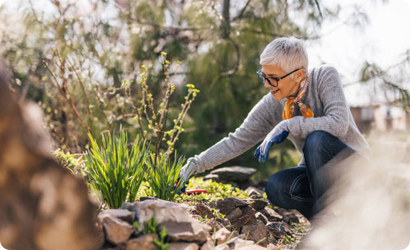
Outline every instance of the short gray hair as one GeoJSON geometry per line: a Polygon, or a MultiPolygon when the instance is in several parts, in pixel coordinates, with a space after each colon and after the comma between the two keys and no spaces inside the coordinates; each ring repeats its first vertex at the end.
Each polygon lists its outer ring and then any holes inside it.
{"type": "Polygon", "coordinates": [[[308,70],[308,57],[307,53],[305,49],[304,42],[294,37],[282,37],[274,40],[267,45],[262,53],[260,57],[260,65],[271,65],[278,64],[285,72],[290,72],[296,69],[301,68],[308,70]]]}

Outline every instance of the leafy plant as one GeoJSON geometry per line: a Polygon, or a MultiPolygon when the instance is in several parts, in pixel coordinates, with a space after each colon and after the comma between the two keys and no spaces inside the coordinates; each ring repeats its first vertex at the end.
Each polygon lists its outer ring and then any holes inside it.
{"type": "Polygon", "coordinates": [[[72,154],[69,152],[65,152],[61,149],[58,149],[53,152],[55,160],[65,168],[69,170],[74,174],[84,175],[83,174],[83,170],[81,166],[83,161],[82,155],[76,154],[72,154]]]}
{"type": "Polygon", "coordinates": [[[138,136],[129,151],[128,146],[128,133],[120,126],[119,136],[114,131],[111,135],[103,136],[103,144],[101,148],[91,134],[88,134],[91,144],[91,149],[87,151],[85,164],[88,174],[90,185],[93,189],[101,192],[104,200],[110,208],[119,208],[125,201],[128,197],[128,201],[135,201],[137,193],[143,179],[146,168],[145,163],[148,156],[146,147],[144,141],[140,141],[138,136]]]}
{"type": "MultiPolygon", "coordinates": [[[[158,227],[155,217],[155,213],[152,218],[146,222],[144,224],[144,228],[142,232],[144,234],[156,234],[159,236],[159,240],[155,239],[154,242],[157,247],[161,250],[165,250],[169,249],[169,243],[166,242],[167,230],[165,226],[162,227],[162,230],[159,230],[158,227]]],[[[139,229],[140,225],[136,220],[133,224],[133,226],[137,229],[139,229]]]]}
{"type": "Polygon", "coordinates": [[[162,153],[161,152],[157,158],[154,153],[151,153],[150,158],[147,162],[148,170],[148,176],[147,181],[149,184],[150,188],[154,191],[158,198],[165,200],[172,201],[174,200],[177,193],[181,190],[185,183],[181,181],[177,182],[180,170],[185,162],[185,160],[182,156],[178,158],[176,152],[175,155],[174,160],[171,160],[162,153]]]}

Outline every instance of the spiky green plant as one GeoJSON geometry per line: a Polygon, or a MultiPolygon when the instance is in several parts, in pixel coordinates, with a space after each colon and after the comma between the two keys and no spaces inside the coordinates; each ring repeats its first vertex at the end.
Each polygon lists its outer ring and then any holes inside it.
{"type": "Polygon", "coordinates": [[[151,153],[148,161],[147,162],[148,170],[148,176],[147,181],[152,190],[154,191],[158,198],[170,201],[174,201],[176,194],[181,190],[185,183],[181,181],[177,182],[181,168],[182,168],[186,160],[182,157],[178,158],[176,152],[174,156],[174,160],[170,159],[161,152],[157,157],[154,153],[151,153]]]}
{"type": "Polygon", "coordinates": [[[146,161],[148,157],[147,149],[144,141],[140,141],[138,136],[129,151],[128,144],[128,133],[121,127],[118,136],[114,131],[111,135],[103,136],[103,145],[100,147],[90,133],[88,134],[91,144],[91,149],[87,151],[85,164],[88,174],[90,186],[95,190],[101,192],[105,203],[112,208],[118,208],[124,203],[127,198],[131,202],[135,201],[137,193],[143,179],[146,168],[146,161]]]}

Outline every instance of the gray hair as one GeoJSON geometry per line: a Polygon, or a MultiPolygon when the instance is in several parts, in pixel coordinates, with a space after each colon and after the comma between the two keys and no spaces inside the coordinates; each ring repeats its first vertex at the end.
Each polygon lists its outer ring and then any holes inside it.
{"type": "Polygon", "coordinates": [[[290,72],[296,69],[301,68],[308,70],[308,57],[307,53],[305,49],[304,42],[294,37],[282,37],[274,40],[267,45],[262,53],[260,57],[260,65],[269,65],[278,64],[285,72],[290,72]]]}

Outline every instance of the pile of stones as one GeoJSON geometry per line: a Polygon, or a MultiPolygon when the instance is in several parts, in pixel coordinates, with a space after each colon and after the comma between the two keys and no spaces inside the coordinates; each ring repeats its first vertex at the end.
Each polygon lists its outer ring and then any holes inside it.
{"type": "Polygon", "coordinates": [[[130,203],[125,203],[121,209],[113,209],[102,211],[98,217],[101,228],[104,233],[104,244],[102,248],[106,250],[111,249],[159,249],[155,242],[160,240],[157,234],[143,234],[144,225],[155,216],[156,226],[160,232],[165,226],[167,234],[166,239],[169,244],[169,249],[174,250],[181,249],[192,250],[197,249],[208,250],[215,249],[219,250],[238,249],[279,249],[285,240],[289,240],[295,235],[291,225],[303,225],[308,228],[310,223],[297,211],[278,208],[273,209],[262,198],[260,190],[249,188],[248,193],[250,197],[246,200],[240,200],[232,198],[221,199],[216,202],[204,203],[198,203],[192,207],[185,204],[169,202],[157,199],[151,199],[130,203]]]}

